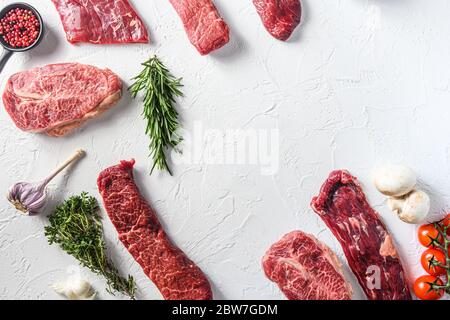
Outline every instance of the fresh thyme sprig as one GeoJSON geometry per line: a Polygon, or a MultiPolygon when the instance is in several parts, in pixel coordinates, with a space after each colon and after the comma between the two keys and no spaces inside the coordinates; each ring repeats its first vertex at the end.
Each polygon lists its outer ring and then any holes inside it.
{"type": "Polygon", "coordinates": [[[79,196],[73,196],[60,205],[56,207],[55,212],[49,216],[50,225],[45,227],[45,234],[50,244],[58,244],[63,250],[77,259],[81,265],[88,268],[93,272],[106,278],[107,286],[107,291],[113,295],[115,290],[135,299],[136,286],[133,277],[129,275],[125,278],[121,277],[118,271],[106,254],[106,246],[103,235],[103,230],[99,213],[99,208],[96,199],[84,192],[79,196]]]}
{"type": "Polygon", "coordinates": [[[135,82],[129,88],[132,97],[136,98],[139,93],[143,91],[143,101],[144,105],[143,116],[147,122],[146,133],[150,138],[151,141],[149,147],[151,156],[154,162],[150,174],[156,168],[160,170],[166,170],[171,174],[167,161],[165,152],[169,149],[175,149],[182,139],[176,132],[180,127],[178,120],[178,113],[175,107],[175,98],[183,95],[179,88],[182,87],[181,78],[175,78],[156,55],[141,65],[145,68],[134,78],[135,82]]]}

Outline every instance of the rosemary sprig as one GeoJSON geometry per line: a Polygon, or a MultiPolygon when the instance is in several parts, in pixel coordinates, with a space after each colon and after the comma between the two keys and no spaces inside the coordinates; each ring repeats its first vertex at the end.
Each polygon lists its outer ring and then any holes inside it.
{"type": "Polygon", "coordinates": [[[114,295],[114,291],[120,292],[134,299],[135,297],[136,286],[133,277],[129,275],[125,278],[121,277],[118,271],[106,254],[106,246],[103,235],[103,230],[99,213],[99,208],[96,199],[84,192],[79,196],[73,196],[57,207],[52,215],[49,216],[50,225],[45,227],[45,234],[48,240],[49,244],[57,244],[67,253],[77,259],[82,266],[86,267],[96,274],[101,275],[106,279],[108,292],[114,295]]]}
{"type": "Polygon", "coordinates": [[[151,156],[154,162],[150,174],[152,173],[154,169],[165,170],[172,174],[167,163],[166,154],[167,149],[175,149],[182,139],[176,132],[180,127],[178,120],[178,113],[175,107],[175,98],[183,95],[179,88],[182,87],[181,78],[175,78],[170,72],[156,56],[141,64],[144,68],[137,76],[133,78],[134,82],[129,89],[132,97],[136,98],[140,92],[143,92],[143,100],[144,108],[142,114],[147,122],[146,133],[150,138],[151,141],[149,147],[151,156]]]}

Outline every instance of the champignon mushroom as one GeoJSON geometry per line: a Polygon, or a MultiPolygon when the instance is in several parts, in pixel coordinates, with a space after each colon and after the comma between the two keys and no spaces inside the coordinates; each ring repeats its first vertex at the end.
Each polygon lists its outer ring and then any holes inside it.
{"type": "Polygon", "coordinates": [[[380,167],[376,170],[375,175],[374,183],[379,192],[387,196],[394,197],[401,197],[411,192],[414,188],[417,182],[416,174],[409,168],[405,166],[392,164],[387,164],[380,167]]]}
{"type": "Polygon", "coordinates": [[[430,210],[430,199],[428,195],[424,192],[420,190],[414,190],[406,195],[400,198],[388,198],[387,204],[391,211],[397,214],[400,219],[406,223],[415,224],[419,223],[425,220],[430,210]]]}

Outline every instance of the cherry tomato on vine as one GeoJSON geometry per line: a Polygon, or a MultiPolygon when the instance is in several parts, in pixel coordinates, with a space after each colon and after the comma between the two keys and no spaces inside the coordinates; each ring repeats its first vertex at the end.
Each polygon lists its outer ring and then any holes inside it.
{"type": "Polygon", "coordinates": [[[421,264],[425,271],[429,274],[435,276],[440,276],[446,274],[446,269],[440,266],[436,266],[432,264],[433,261],[445,266],[446,264],[446,257],[444,253],[440,250],[438,249],[430,248],[423,252],[423,253],[421,257],[421,264]]]}
{"type": "Polygon", "coordinates": [[[430,283],[434,283],[441,286],[443,283],[439,278],[430,275],[420,276],[422,277],[417,278],[414,284],[414,290],[415,294],[419,299],[424,300],[437,300],[441,298],[444,294],[444,289],[438,289],[436,290],[431,288],[430,283]]]}
{"type": "Polygon", "coordinates": [[[447,215],[441,222],[443,226],[448,228],[447,231],[447,235],[449,235],[450,237],[450,214],[447,214],[447,215]]]}
{"type": "Polygon", "coordinates": [[[428,247],[432,246],[432,239],[438,239],[438,241],[442,243],[443,240],[438,231],[433,224],[427,224],[419,227],[418,232],[418,239],[421,244],[426,247],[428,247]]]}

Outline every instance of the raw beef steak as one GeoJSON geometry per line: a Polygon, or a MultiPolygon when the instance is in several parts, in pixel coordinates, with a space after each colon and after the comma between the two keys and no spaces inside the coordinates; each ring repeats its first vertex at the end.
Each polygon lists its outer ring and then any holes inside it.
{"type": "Polygon", "coordinates": [[[227,25],[221,17],[211,0],[169,0],[180,17],[182,21],[190,42],[196,47],[200,54],[205,55],[227,44],[229,40],[229,30],[227,25]]]}
{"type": "Polygon", "coordinates": [[[352,290],[351,286],[344,277],[341,264],[335,254],[325,245],[312,236],[299,231],[294,231],[287,234],[269,249],[263,259],[263,268],[268,278],[276,283],[289,300],[350,300],[352,296],[352,290]]]}
{"type": "Polygon", "coordinates": [[[140,193],[134,181],[133,172],[134,160],[130,161],[123,161],[118,165],[109,168],[101,172],[98,178],[98,187],[107,212],[119,235],[120,240],[143,269],[145,273],[157,286],[166,300],[207,300],[212,299],[212,293],[210,285],[205,275],[183,252],[172,243],[164,231],[155,213],[140,193]]]}
{"type": "Polygon", "coordinates": [[[4,106],[18,128],[25,131],[34,132],[42,132],[52,136],[62,136],[74,130],[88,120],[97,116],[112,107],[121,97],[122,83],[118,76],[108,69],[103,70],[93,66],[74,63],[66,63],[49,65],[14,74],[8,79],[3,96],[4,106]]]}
{"type": "Polygon", "coordinates": [[[295,29],[300,24],[301,18],[301,5],[300,0],[252,0],[265,27],[272,36],[283,41],[287,40],[295,29]]]}
{"type": "Polygon", "coordinates": [[[145,26],[141,19],[127,0],[52,0],[60,16],[66,35],[67,39],[70,43],[87,42],[98,44],[129,43],[148,43],[148,34],[145,26]]]}
{"type": "Polygon", "coordinates": [[[371,300],[410,300],[411,296],[403,268],[400,261],[392,239],[378,215],[369,205],[357,179],[344,170],[332,172],[322,187],[318,196],[313,198],[311,205],[330,229],[340,243],[347,258],[349,265],[367,296],[371,300]]]}

